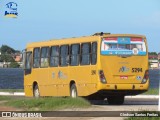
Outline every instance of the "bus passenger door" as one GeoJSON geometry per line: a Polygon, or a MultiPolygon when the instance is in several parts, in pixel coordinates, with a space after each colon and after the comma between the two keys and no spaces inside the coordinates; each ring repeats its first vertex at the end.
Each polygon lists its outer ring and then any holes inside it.
{"type": "Polygon", "coordinates": [[[31,68],[32,64],[32,61],[31,63],[32,59],[32,52],[30,51],[26,52],[24,52],[23,55],[23,61],[24,75],[24,87],[25,95],[28,96],[32,96],[32,83],[30,82],[32,75],[31,77],[32,71],[32,66],[31,68]]]}

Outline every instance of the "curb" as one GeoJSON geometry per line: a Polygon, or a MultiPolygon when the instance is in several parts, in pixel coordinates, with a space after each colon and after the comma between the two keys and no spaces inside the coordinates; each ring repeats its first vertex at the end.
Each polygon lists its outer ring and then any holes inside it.
{"type": "MultiPolygon", "coordinates": [[[[125,98],[130,99],[159,99],[159,95],[138,95],[134,96],[125,96],[125,98]]],[[[25,93],[23,92],[0,92],[0,96],[25,96],[25,93]]]]}
{"type": "Polygon", "coordinates": [[[25,93],[23,92],[0,92],[0,96],[25,96],[25,93]]]}
{"type": "Polygon", "coordinates": [[[134,98],[133,99],[135,98],[136,99],[159,99],[159,95],[137,95],[135,96],[125,96],[125,98],[130,99],[134,98]]]}

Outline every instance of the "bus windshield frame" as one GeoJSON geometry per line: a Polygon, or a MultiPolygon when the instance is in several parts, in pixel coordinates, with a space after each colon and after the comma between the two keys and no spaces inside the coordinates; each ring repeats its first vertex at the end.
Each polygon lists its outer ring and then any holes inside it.
{"type": "Polygon", "coordinates": [[[112,56],[116,55],[115,56],[119,55],[130,56],[134,55],[137,56],[143,56],[147,55],[147,51],[146,44],[143,38],[137,37],[106,37],[108,38],[104,38],[102,39],[101,48],[101,55],[108,55],[112,56]]]}

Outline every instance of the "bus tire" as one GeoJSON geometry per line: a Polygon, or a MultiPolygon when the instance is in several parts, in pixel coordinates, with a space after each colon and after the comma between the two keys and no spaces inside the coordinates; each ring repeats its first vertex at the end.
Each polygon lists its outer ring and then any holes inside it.
{"type": "Polygon", "coordinates": [[[108,104],[111,105],[122,105],[124,102],[124,96],[110,96],[108,97],[107,98],[108,104]]]}
{"type": "Polygon", "coordinates": [[[77,98],[78,95],[76,85],[74,84],[72,84],[70,90],[70,97],[73,98],[77,98]]]}
{"type": "Polygon", "coordinates": [[[86,99],[91,100],[104,100],[106,98],[104,96],[98,95],[94,95],[86,97],[86,99]]]}
{"type": "Polygon", "coordinates": [[[37,84],[36,84],[33,89],[33,94],[35,98],[39,98],[40,96],[40,94],[39,89],[37,84]]]}

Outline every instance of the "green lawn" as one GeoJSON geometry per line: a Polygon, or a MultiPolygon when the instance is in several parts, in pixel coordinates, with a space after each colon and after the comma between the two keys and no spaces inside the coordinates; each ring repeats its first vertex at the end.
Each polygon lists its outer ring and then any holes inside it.
{"type": "Polygon", "coordinates": [[[133,118],[124,119],[127,120],[160,120],[160,118],[158,117],[131,117],[133,118]]]}
{"type": "Polygon", "coordinates": [[[5,101],[3,100],[7,101],[5,100],[11,100],[11,97],[5,96],[0,96],[0,101],[5,101]]]}
{"type": "Polygon", "coordinates": [[[151,88],[146,92],[141,95],[159,95],[159,89],[157,88],[151,88]]]}
{"type": "Polygon", "coordinates": [[[91,106],[91,104],[86,100],[82,98],[78,98],[74,99],[69,97],[65,98],[59,97],[51,97],[35,98],[27,98],[21,97],[14,99],[14,97],[10,97],[0,96],[0,101],[5,100],[6,102],[2,104],[5,104],[6,106],[10,106],[18,108],[21,108],[25,110],[26,111],[43,111],[56,110],[68,108],[83,108],[91,106]]]}
{"type": "MultiPolygon", "coordinates": [[[[160,117],[150,117],[152,116],[148,117],[130,117],[123,120],[160,120],[160,117]]],[[[153,113],[160,116],[160,112],[157,112],[153,111],[155,112],[151,111],[143,111],[138,113],[142,114],[140,113],[145,114],[147,115],[145,116],[147,116],[148,112],[149,114],[153,114],[153,113]]]]}

